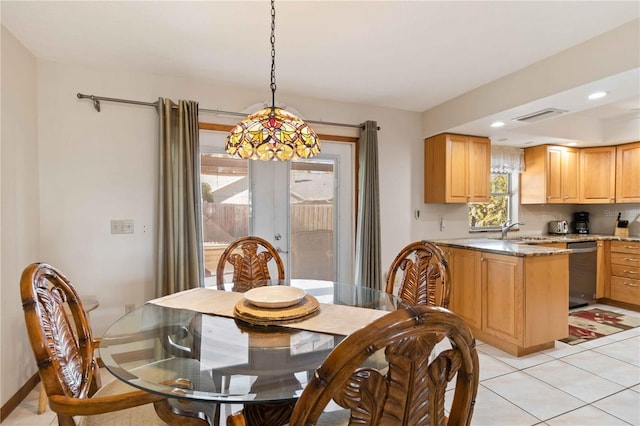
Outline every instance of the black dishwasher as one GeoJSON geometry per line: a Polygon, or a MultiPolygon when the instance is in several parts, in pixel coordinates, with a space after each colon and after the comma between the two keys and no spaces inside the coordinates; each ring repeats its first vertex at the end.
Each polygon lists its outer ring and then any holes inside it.
{"type": "Polygon", "coordinates": [[[568,243],[566,248],[571,250],[569,257],[569,309],[587,305],[594,302],[596,298],[597,253],[597,243],[594,241],[585,241],[568,243]]]}

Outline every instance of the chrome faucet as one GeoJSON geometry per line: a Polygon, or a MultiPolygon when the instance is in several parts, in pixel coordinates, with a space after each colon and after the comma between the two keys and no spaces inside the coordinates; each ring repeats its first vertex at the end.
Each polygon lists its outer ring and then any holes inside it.
{"type": "Polygon", "coordinates": [[[511,219],[509,219],[502,225],[501,230],[501,239],[504,240],[507,236],[508,231],[513,227],[519,225],[525,225],[525,223],[523,222],[518,222],[512,223],[511,219]]]}

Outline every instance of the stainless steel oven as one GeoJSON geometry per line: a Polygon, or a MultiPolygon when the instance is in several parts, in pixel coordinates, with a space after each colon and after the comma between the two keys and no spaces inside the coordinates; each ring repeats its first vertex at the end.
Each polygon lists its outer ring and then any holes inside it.
{"type": "Polygon", "coordinates": [[[597,249],[597,241],[569,242],[566,248],[571,250],[569,257],[569,308],[573,308],[590,304],[596,300],[597,249]]]}

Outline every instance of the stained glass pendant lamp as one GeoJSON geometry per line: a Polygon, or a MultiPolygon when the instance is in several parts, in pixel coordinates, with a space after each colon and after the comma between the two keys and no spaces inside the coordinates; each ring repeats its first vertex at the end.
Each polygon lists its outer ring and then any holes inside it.
{"type": "Polygon", "coordinates": [[[232,129],[226,140],[226,152],[235,157],[247,159],[255,159],[267,161],[286,161],[295,158],[310,158],[320,153],[320,141],[316,133],[303,120],[287,111],[275,106],[275,93],[276,89],[275,74],[275,9],[274,0],[271,0],[271,80],[270,87],[272,94],[272,106],[258,111],[245,118],[232,129]]]}

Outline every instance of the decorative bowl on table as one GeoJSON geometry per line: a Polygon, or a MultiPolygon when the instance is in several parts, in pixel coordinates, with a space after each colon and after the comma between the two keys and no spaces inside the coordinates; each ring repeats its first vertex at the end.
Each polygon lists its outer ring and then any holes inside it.
{"type": "Polygon", "coordinates": [[[287,286],[275,285],[277,286],[266,286],[254,288],[244,293],[244,298],[251,304],[260,308],[277,309],[290,307],[296,305],[302,301],[306,295],[305,290],[299,288],[287,286]]]}

